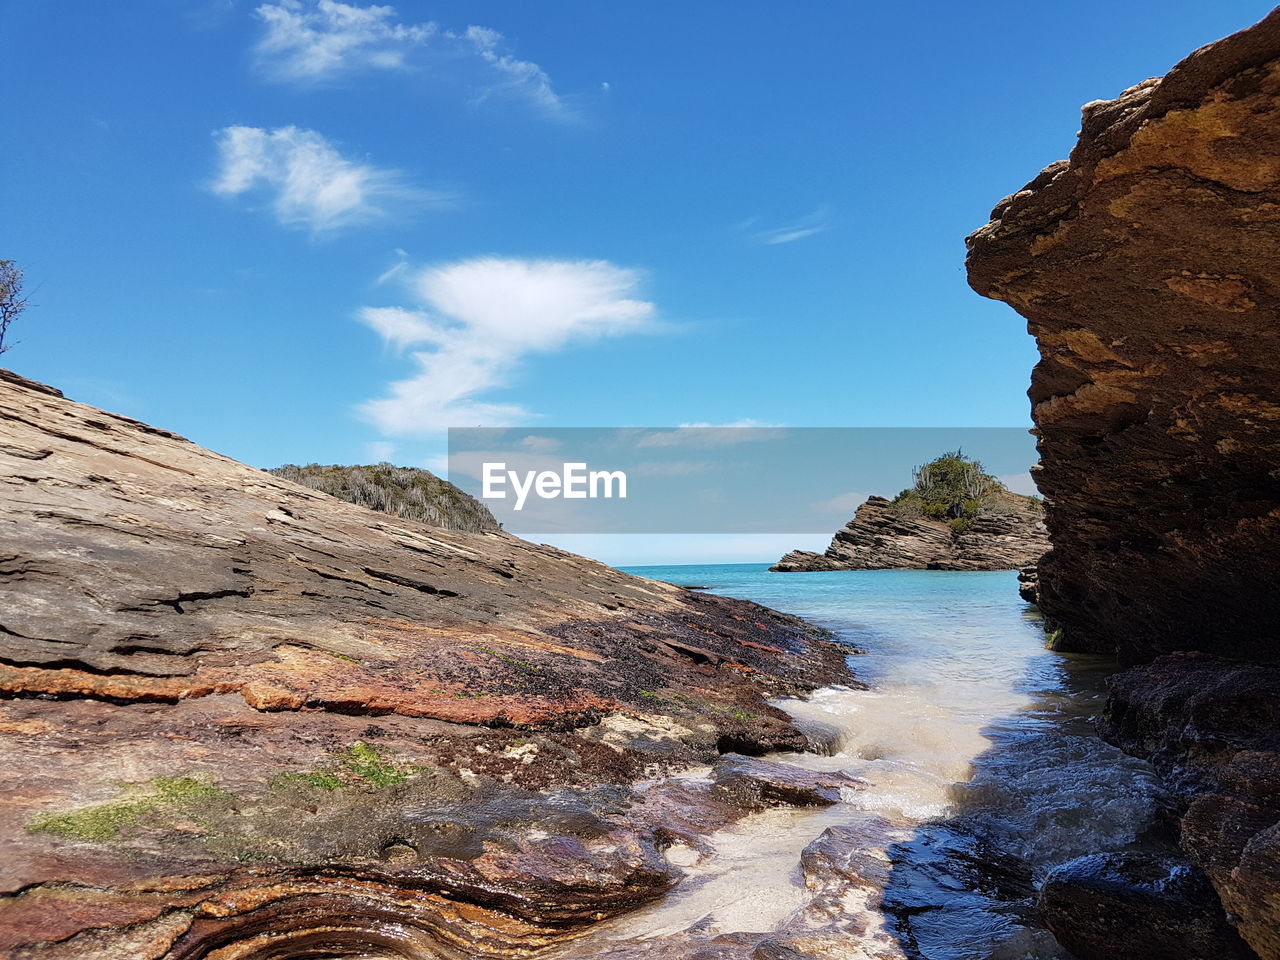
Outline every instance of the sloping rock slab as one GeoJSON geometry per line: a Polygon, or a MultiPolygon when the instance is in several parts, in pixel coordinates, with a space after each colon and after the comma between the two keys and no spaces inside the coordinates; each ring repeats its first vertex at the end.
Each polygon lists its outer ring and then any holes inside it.
{"type": "Polygon", "coordinates": [[[1038,906],[1058,940],[1081,960],[1250,960],[1255,956],[1226,921],[1217,896],[1205,875],[1188,862],[1141,854],[1097,854],[1076,859],[1054,869],[1041,886],[1038,906]]]}
{"type": "Polygon", "coordinates": [[[1226,910],[1235,917],[1242,936],[1262,958],[1280,958],[1280,667],[1223,660],[1201,654],[1179,654],[1161,658],[1148,665],[1132,668],[1110,679],[1110,697],[1102,723],[1103,736],[1131,752],[1149,759],[1182,798],[1181,846],[1213,882],[1226,910]]]}
{"type": "MultiPolygon", "coordinates": [[[[663,856],[671,817],[648,818],[661,794],[638,794],[632,783],[717,757],[723,743],[754,751],[803,748],[806,739],[768,699],[850,680],[844,650],[804,623],[753,604],[685,591],[507,535],[451,532],[373,512],[230,460],[166,431],[65,399],[55,390],[0,372],[0,747],[10,787],[0,808],[0,956],[221,958],[313,955],[516,956],[542,948],[665,892],[677,878],[663,856]]],[[[687,823],[713,829],[736,809],[710,799],[712,811],[687,823]]]]}

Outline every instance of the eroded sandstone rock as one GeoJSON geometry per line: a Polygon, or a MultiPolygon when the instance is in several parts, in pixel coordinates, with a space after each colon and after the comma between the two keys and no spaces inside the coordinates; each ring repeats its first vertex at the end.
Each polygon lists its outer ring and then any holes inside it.
{"type": "Polygon", "coordinates": [[[802,748],[806,739],[766,698],[850,679],[842,650],[799,621],[748,603],[693,593],[499,533],[455,533],[372,512],[217,455],[166,431],[64,399],[53,390],[4,372],[0,377],[0,693],[0,749],[9,786],[0,813],[0,954],[7,957],[254,958],[308,955],[523,956],[663,894],[679,878],[662,851],[676,841],[689,846],[745,812],[712,796],[710,783],[640,789],[637,782],[735,750],[802,748]]]}
{"type": "Polygon", "coordinates": [[[779,805],[800,806],[829,806],[842,801],[842,790],[854,790],[864,786],[864,782],[849,774],[839,771],[814,771],[779,763],[773,763],[727,753],[716,763],[712,776],[716,793],[732,805],[758,809],[779,805]]]}
{"type": "Polygon", "coordinates": [[[1265,572],[1280,568],[1280,197],[1280,12],[1259,24],[1193,53],[1161,79],[1144,81],[1112,101],[1086,104],[1078,142],[1068,161],[1056,163],[994,209],[991,222],[969,238],[968,279],[978,293],[1008,302],[1024,316],[1041,352],[1030,390],[1042,462],[1036,481],[1050,503],[1046,517],[1054,549],[1040,563],[1040,606],[1062,629],[1063,648],[1115,651],[1133,662],[1179,648],[1274,661],[1280,654],[1272,626],[1280,615],[1280,592],[1265,572]]]}

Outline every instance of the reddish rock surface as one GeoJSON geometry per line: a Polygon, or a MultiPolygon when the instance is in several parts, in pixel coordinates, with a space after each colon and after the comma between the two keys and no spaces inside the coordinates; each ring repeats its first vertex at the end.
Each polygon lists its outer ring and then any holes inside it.
{"type": "Polygon", "coordinates": [[[173,958],[325,955],[503,956],[524,954],[665,893],[677,877],[660,852],[675,836],[712,830],[744,813],[711,795],[711,784],[639,790],[637,781],[719,755],[802,747],[806,739],[765,699],[849,679],[843,651],[800,621],[749,603],[689,592],[503,534],[449,532],[366,510],[230,460],[162,430],[64,399],[51,389],[5,372],[0,375],[0,580],[0,740],[9,786],[0,809],[0,956],[173,958]]]}
{"type": "Polygon", "coordinates": [[[835,534],[828,549],[822,554],[799,550],[788,553],[770,568],[777,572],[883,569],[996,570],[1020,568],[1035,563],[1050,545],[1039,503],[1031,498],[1004,491],[998,496],[1000,511],[977,517],[966,531],[957,535],[946,522],[925,517],[908,518],[899,515],[890,500],[873,495],[858,508],[853,519],[835,534]]]}
{"type": "Polygon", "coordinates": [[[1037,482],[1048,499],[1047,520],[1053,548],[1039,563],[1035,594],[1063,649],[1113,651],[1132,664],[1154,660],[1115,678],[1106,726],[1112,740],[1152,760],[1181,793],[1182,846],[1210,878],[1242,936],[1262,958],[1280,958],[1280,779],[1276,624],[1280,614],[1280,362],[1280,20],[1279,9],[1254,26],[1195,51],[1161,79],[1144,81],[1112,101],[1086,104],[1078,142],[1069,159],[1053,165],[994,209],[992,222],[969,238],[968,279],[978,293],[1005,301],[1026,317],[1041,354],[1030,388],[1042,462],[1037,482]]]}

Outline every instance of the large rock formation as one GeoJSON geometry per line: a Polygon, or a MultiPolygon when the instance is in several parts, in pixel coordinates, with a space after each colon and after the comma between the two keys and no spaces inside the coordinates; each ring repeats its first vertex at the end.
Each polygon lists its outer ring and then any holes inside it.
{"type": "Polygon", "coordinates": [[[1209,876],[1245,940],[1263,958],[1280,958],[1280,790],[1277,786],[1280,589],[1280,284],[1280,9],[1253,27],[1193,52],[1162,79],[1144,81],[1112,101],[1086,105],[1078,143],[1068,160],[1053,165],[994,209],[992,222],[969,238],[969,281],[979,293],[1009,302],[1025,317],[1042,353],[1030,389],[1041,460],[1038,484],[1049,500],[1047,519],[1053,547],[1039,565],[1038,599],[1063,648],[1115,652],[1137,666],[1114,680],[1106,732],[1114,741],[1152,760],[1182,792],[1182,846],[1209,876]]]}
{"type": "Polygon", "coordinates": [[[1273,625],[1280,619],[1280,592],[1267,572],[1280,568],[1280,132],[1280,12],[1254,27],[1200,49],[1159,80],[1146,80],[1112,101],[1086,105],[1078,144],[1067,161],[1056,163],[994,209],[992,222],[969,238],[968,278],[977,292],[1008,302],[1024,315],[1041,352],[1030,389],[1042,463],[1036,482],[1052,504],[1047,517],[1054,550],[1040,564],[1040,604],[1073,649],[1117,650],[1130,661],[1181,648],[1270,660],[1280,658],[1273,625]]]}
{"type": "Polygon", "coordinates": [[[836,533],[824,554],[798,550],[788,553],[769,569],[779,572],[885,569],[994,570],[1021,568],[1034,563],[1049,547],[1040,501],[1003,490],[998,496],[1000,509],[976,518],[966,530],[957,534],[947,522],[920,516],[903,516],[889,500],[875,495],[859,506],[854,517],[836,533]]]}
{"type": "Polygon", "coordinates": [[[710,783],[673,782],[639,792],[634,781],[722,754],[802,747],[806,740],[766,698],[849,678],[843,651],[800,622],[752,604],[693,593],[499,533],[451,532],[379,514],[227,459],[163,430],[63,399],[55,390],[0,372],[0,581],[0,740],[8,787],[0,813],[0,954],[6,957],[217,958],[307,956],[520,956],[665,892],[676,878],[661,849],[731,822],[748,808],[719,800],[710,783]]]}

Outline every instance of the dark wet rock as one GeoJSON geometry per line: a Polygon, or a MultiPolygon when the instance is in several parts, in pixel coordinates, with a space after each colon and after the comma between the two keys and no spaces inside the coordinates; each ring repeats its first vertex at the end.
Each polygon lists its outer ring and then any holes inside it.
{"type": "Polygon", "coordinates": [[[1018,590],[1020,598],[1029,604],[1038,604],[1039,588],[1037,567],[1031,566],[1018,571],[1018,590]]]}
{"type": "Polygon", "coordinates": [[[1061,630],[1060,648],[1116,653],[1130,663],[1182,648],[1247,659],[1276,660],[1280,594],[1268,572],[1280,568],[1280,323],[1280,147],[1274,120],[1280,101],[1280,10],[1254,26],[1193,52],[1161,79],[1145,80],[1114,99],[1086,104],[1078,142],[1067,161],[1057,162],[995,208],[991,222],[969,238],[968,279],[978,293],[1007,302],[1024,316],[1041,352],[1029,393],[1039,438],[1038,486],[1047,498],[1052,551],[1040,562],[1040,608],[1061,630]]]}
{"type": "MultiPolygon", "coordinates": [[[[861,892],[877,902],[888,883],[891,866],[884,857],[868,853],[866,840],[869,830],[865,827],[838,826],[829,828],[805,848],[801,856],[801,869],[808,887],[814,891],[813,912],[833,918],[841,917],[851,889],[861,892]]],[[[877,828],[884,833],[891,832],[897,825],[881,818],[877,828]]]]}
{"type": "Polygon", "coordinates": [[[976,518],[967,530],[957,535],[945,521],[899,515],[891,501],[874,495],[859,507],[853,519],[837,532],[824,554],[794,550],[769,569],[778,572],[806,572],[840,570],[889,569],[992,570],[1018,568],[1034,562],[1049,546],[1039,500],[1004,491],[998,497],[999,511],[976,518]]]}
{"type": "Polygon", "coordinates": [[[1076,859],[1054,869],[1042,884],[1038,904],[1048,926],[1066,948],[1082,960],[1247,960],[1254,956],[1225,919],[1215,891],[1203,873],[1189,862],[1142,854],[1097,854],[1076,859]]]}
{"type": "Polygon", "coordinates": [[[780,941],[771,939],[760,944],[751,952],[751,960],[808,960],[812,955],[800,951],[780,941]]]}
{"type": "Polygon", "coordinates": [[[882,897],[883,909],[909,957],[926,958],[954,952],[954,956],[976,955],[986,941],[983,934],[970,928],[967,922],[975,908],[1013,928],[1022,928],[1029,954],[1033,943],[1049,947],[1051,939],[1035,911],[1031,865],[976,831],[973,823],[960,819],[919,827],[910,838],[889,848],[891,864],[882,897]]]}
{"type": "Polygon", "coordinates": [[[858,789],[866,786],[865,782],[854,776],[841,772],[812,771],[798,767],[735,755],[727,754],[717,762],[712,772],[716,794],[734,805],[757,809],[781,804],[797,806],[828,806],[840,802],[842,789],[858,789]]]}
{"type": "Polygon", "coordinates": [[[1261,957],[1280,957],[1280,666],[1225,660],[1194,652],[1163,657],[1147,665],[1128,669],[1110,679],[1110,698],[1102,721],[1102,735],[1127,750],[1149,759],[1181,799],[1181,846],[1214,883],[1223,904],[1244,937],[1261,957]]]}
{"type": "Polygon", "coordinates": [[[685,591],[506,535],[445,530],[367,510],[217,455],[169,432],[64,399],[49,387],[0,374],[0,583],[0,736],[10,787],[0,811],[0,955],[18,958],[254,958],[310,955],[513,956],[544,948],[666,893],[679,877],[663,853],[673,842],[691,845],[747,812],[684,784],[642,789],[636,783],[716,758],[726,741],[752,751],[800,748],[807,739],[768,699],[850,679],[843,650],[800,621],[750,603],[685,591]]]}

